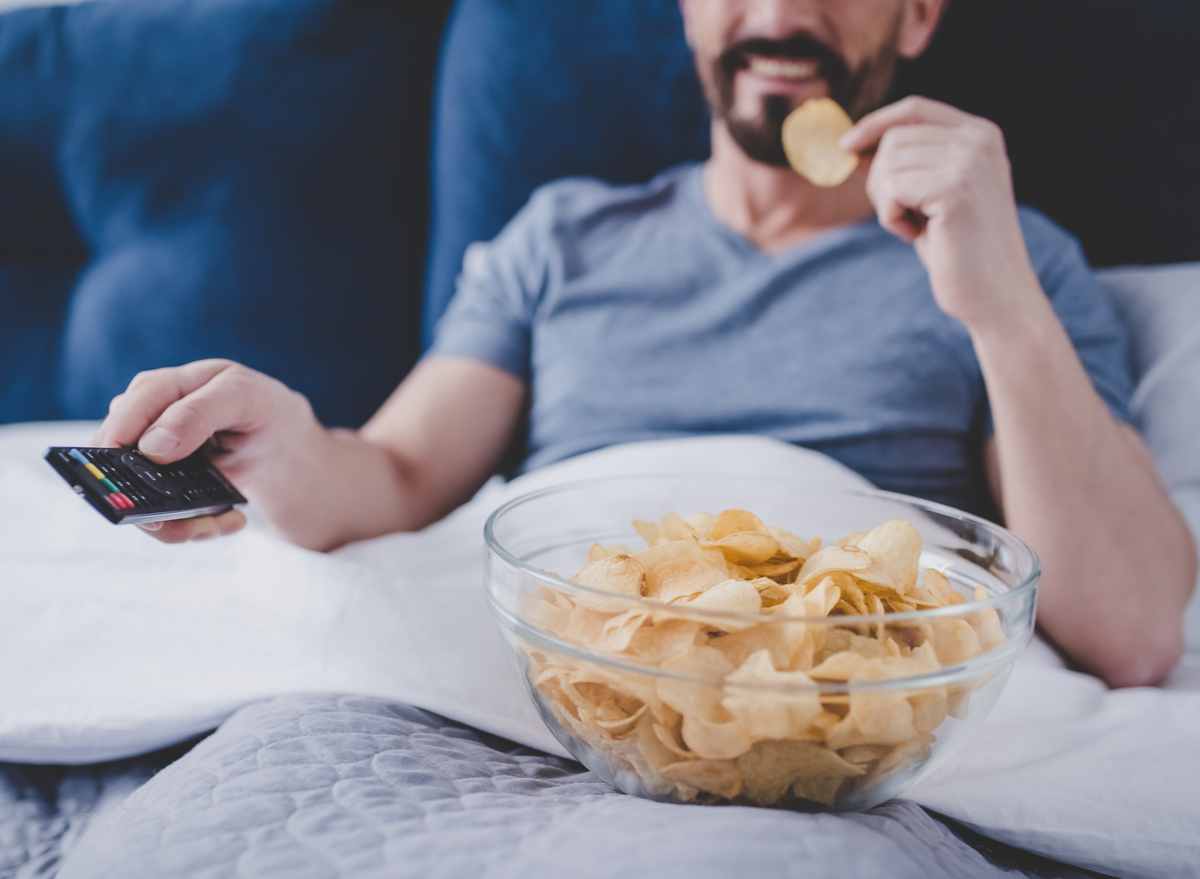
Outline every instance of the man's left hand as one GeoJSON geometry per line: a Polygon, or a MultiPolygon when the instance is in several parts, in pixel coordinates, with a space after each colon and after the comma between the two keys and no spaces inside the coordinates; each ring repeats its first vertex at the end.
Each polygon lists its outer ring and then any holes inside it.
{"type": "Polygon", "coordinates": [[[1029,261],[1018,217],[1003,136],[997,125],[942,103],[919,97],[910,97],[866,115],[841,141],[843,148],[870,157],[866,190],[884,227],[902,239],[913,243],[927,271],[939,307],[971,328],[1022,307],[1029,296],[1040,294],[1040,285],[1029,261]]]}

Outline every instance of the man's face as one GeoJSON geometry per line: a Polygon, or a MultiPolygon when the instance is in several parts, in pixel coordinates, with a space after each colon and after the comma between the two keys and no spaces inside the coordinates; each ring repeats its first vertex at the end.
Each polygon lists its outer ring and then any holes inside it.
{"type": "Polygon", "coordinates": [[[682,0],[689,41],[712,113],[725,123],[735,141],[750,158],[770,165],[787,166],[781,140],[781,126],[787,115],[809,98],[823,96],[834,98],[856,120],[883,104],[899,57],[916,57],[932,34],[936,18],[923,0],[682,0]]]}

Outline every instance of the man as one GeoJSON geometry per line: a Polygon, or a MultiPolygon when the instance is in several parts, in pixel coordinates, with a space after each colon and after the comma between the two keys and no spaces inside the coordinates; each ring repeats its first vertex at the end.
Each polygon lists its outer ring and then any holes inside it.
{"type": "MultiPolygon", "coordinates": [[[[226,361],[206,361],[140,375],[114,402],[96,442],[139,447],[156,461],[176,460],[209,441],[223,470],[290,540],[319,550],[391,531],[420,529],[466,500],[497,467],[529,402],[529,468],[618,441],[706,432],[763,432],[826,451],[883,485],[977,509],[995,501],[1008,525],[1036,547],[1044,566],[1040,619],[1049,635],[1076,661],[1116,685],[1150,684],[1172,669],[1182,649],[1181,615],[1196,576],[1195,548],[1127,417],[1129,387],[1121,330],[1071,240],[1042,217],[1016,209],[1002,137],[994,125],[935,102],[913,98],[880,109],[898,59],[919,56],[931,38],[946,0],[681,0],[688,37],[713,112],[712,157],[702,166],[670,170],[643,188],[569,180],[543,188],[494,243],[472,252],[433,349],[362,431],[327,430],[317,423],[304,399],[267,377],[226,361]],[[786,169],[778,133],[785,114],[813,96],[832,96],[859,120],[842,145],[864,157],[858,171],[842,186],[821,190],[786,169]]],[[[154,533],[167,543],[231,533],[245,524],[239,511],[217,517],[161,524],[154,533]]]]}

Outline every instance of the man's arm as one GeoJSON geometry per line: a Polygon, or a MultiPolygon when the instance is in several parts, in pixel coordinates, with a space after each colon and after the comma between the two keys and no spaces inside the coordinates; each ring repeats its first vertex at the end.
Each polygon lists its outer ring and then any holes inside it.
{"type": "MultiPolygon", "coordinates": [[[[397,531],[417,530],[442,516],[467,499],[494,472],[512,436],[523,407],[526,386],[519,379],[495,367],[463,358],[433,357],[419,363],[367,425],[358,431],[323,428],[313,415],[307,400],[272,378],[228,361],[211,360],[140,374],[116,400],[95,438],[97,445],[138,446],[152,459],[164,463],[180,459],[210,441],[217,465],[289,540],[307,548],[327,550],[351,541],[397,531]]],[[[162,541],[173,543],[231,533],[245,524],[240,511],[219,516],[165,522],[151,532],[162,541]]]]}
{"type": "Polygon", "coordinates": [[[1047,634],[1074,659],[1116,687],[1157,683],[1176,665],[1183,649],[1182,616],[1196,578],[1196,553],[1188,529],[1165,492],[1142,441],[1132,428],[1115,420],[1095,391],[1056,319],[1016,330],[993,327],[975,336],[975,345],[987,382],[997,432],[984,449],[989,479],[1009,527],[1035,547],[1043,566],[1043,587],[1039,600],[1039,619],[1047,634]]]}
{"type": "Polygon", "coordinates": [[[993,415],[995,438],[986,449],[993,488],[1009,526],[1036,549],[1044,565],[1038,617],[1045,631],[1076,660],[1115,686],[1147,684],[1161,679],[1177,662],[1183,646],[1181,617],[1196,578],[1196,549],[1184,521],[1168,497],[1138,436],[1114,419],[1095,390],[1030,263],[1018,219],[1003,139],[997,126],[947,106],[919,98],[901,101],[865,117],[842,141],[845,148],[872,155],[867,189],[884,227],[913,244],[927,269],[938,306],[967,326],[981,366],[993,415]]]}

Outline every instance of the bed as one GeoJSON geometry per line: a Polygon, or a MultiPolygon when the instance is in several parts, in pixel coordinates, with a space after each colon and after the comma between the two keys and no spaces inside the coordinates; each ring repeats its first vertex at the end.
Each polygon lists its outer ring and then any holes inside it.
{"type": "Polygon", "coordinates": [[[858,477],[818,454],[759,437],[704,437],[601,449],[506,483],[490,482],[475,500],[423,533],[380,537],[325,556],[286,545],[259,528],[217,546],[167,547],[106,523],[62,485],[36,455],[49,437],[82,436],[92,425],[55,423],[0,430],[4,484],[43,501],[43,516],[8,516],[0,595],[0,664],[24,671],[0,680],[0,758],[8,759],[0,807],[0,860],[11,875],[134,876],[619,875],[728,875],[738,864],[767,875],[1070,876],[1174,877],[1200,875],[1200,811],[1190,781],[1200,773],[1200,653],[1190,654],[1165,687],[1110,692],[1096,679],[1070,670],[1040,641],[1023,655],[997,708],[959,755],[906,795],[864,815],[824,816],[737,807],[670,806],[619,795],[567,758],[533,713],[482,603],[480,528],[488,512],[513,493],[586,476],[636,472],[688,472],[717,457],[742,476],[768,472],[828,485],[858,485],[858,477]]]}
{"type": "MultiPolygon", "coordinates": [[[[1036,643],[1017,669],[1004,701],[961,756],[908,796],[861,815],[825,816],[740,808],[667,807],[619,795],[563,755],[495,655],[497,633],[483,613],[445,620],[432,604],[415,613],[411,597],[451,588],[467,603],[478,590],[482,516],[508,492],[538,483],[490,484],[473,503],[422,535],[388,537],[325,557],[283,545],[260,526],[221,546],[165,548],[99,520],[38,459],[44,445],[87,441],[90,422],[0,426],[0,486],[26,503],[0,510],[0,877],[282,877],[650,875],[1200,877],[1200,818],[1192,793],[1200,767],[1200,601],[1188,608],[1189,655],[1166,687],[1110,693],[1036,643]],[[412,573],[416,556],[454,558],[454,565],[412,573]]],[[[59,310],[1,338],[4,421],[100,416],[107,398],[151,358],[221,351],[285,376],[346,424],[366,416],[416,353],[415,291],[424,259],[424,170],[387,190],[410,209],[400,217],[368,198],[375,226],[346,225],[325,262],[273,268],[261,255],[295,252],[293,238],[262,245],[261,199],[240,165],[218,182],[239,194],[243,252],[213,277],[188,275],[207,217],[169,227],[182,249],[146,284],[122,286],[117,269],[167,239],[155,213],[82,216],[76,206],[101,204],[115,165],[135,192],[168,193],[173,180],[105,149],[116,126],[87,128],[93,150],[38,155],[23,138],[54,140],[57,124],[31,124],[12,135],[28,71],[45,109],[57,107],[50,57],[104,67],[133,89],[149,74],[117,51],[130,26],[142,46],[169,37],[187,58],[189,29],[163,29],[180,7],[217,18],[211,33],[232,33],[240,9],[266,10],[259,29],[296,9],[338,26],[318,57],[325,82],[352,69],[355,95],[393,96],[358,87],[432,71],[377,66],[398,45],[436,45],[432,27],[399,38],[356,3],[334,0],[192,4],[175,0],[111,0],[84,13],[105,19],[113,53],[43,55],[4,43],[3,173],[0,230],[26,264],[13,268],[5,250],[1,294],[37,270],[39,299],[59,310]],[[224,333],[200,311],[156,306],[254,295],[247,278],[264,287],[313,295],[306,331],[340,344],[325,362],[224,333]],[[355,312],[340,313],[336,333],[323,318],[320,277],[356,257],[365,314],[402,288],[410,310],[377,321],[369,353],[380,387],[358,383],[352,401],[322,377],[363,365],[355,312]],[[61,167],[51,209],[31,214],[21,198],[61,167]],[[179,341],[172,351],[95,344],[98,338],[179,341]],[[33,369],[34,336],[66,361],[33,369]],[[346,47],[369,33],[370,64],[346,47]],[[403,357],[388,360],[397,323],[404,334],[403,357]]],[[[635,180],[706,150],[703,117],[672,0],[545,4],[543,0],[460,0],[447,37],[437,107],[426,330],[444,305],[467,244],[491,236],[538,182],[572,172],[635,180]],[[632,107],[609,78],[630,87],[654,81],[661,87],[632,107]],[[527,49],[511,64],[499,62],[517,37],[527,49]]],[[[1197,260],[1196,216],[1175,210],[1196,169],[1168,115],[1147,103],[1142,123],[1125,126],[1165,152],[1181,143],[1180,174],[1127,175],[1102,211],[1086,195],[1111,156],[1137,153],[1131,140],[1063,166],[1042,144],[1095,142],[1095,105],[1046,91],[1029,107],[980,87],[979,67],[1013,68],[987,53],[964,60],[944,50],[908,84],[1005,120],[1021,195],[1069,225],[1102,264],[1197,260]]],[[[1200,265],[1114,270],[1103,275],[1134,335],[1138,421],[1173,497],[1200,534],[1200,265]]],[[[1068,0],[954,4],[960,34],[1008,21],[1000,46],[1021,34],[1004,9],[1045,10],[1039,32],[1098,47],[1117,3],[1084,21],[1068,0]]],[[[532,480],[682,466],[703,448],[663,446],[598,453],[532,480]]],[[[796,450],[742,437],[714,439],[728,459],[830,481],[849,478],[796,450]]],[[[369,141],[409,149],[424,133],[336,125],[338,156],[369,141]]],[[[1137,45],[1190,31],[1163,25],[1179,4],[1139,2],[1155,27],[1120,37],[1137,45]]],[[[259,69],[248,62],[246,77],[230,81],[250,118],[260,112],[259,69]]],[[[1160,53],[1110,75],[1156,82],[1172,53],[1160,53]]],[[[174,144],[206,129],[158,100],[174,144]]],[[[303,139],[309,164],[288,166],[299,186],[332,145],[303,139]]],[[[29,13],[1,36],[34,32],[62,16],[29,13]]],[[[381,158],[364,152],[358,192],[372,192],[381,158]]],[[[166,128],[148,123],[129,154],[152,149],[166,128]]],[[[1023,75],[1033,78],[1048,49],[1028,43],[1023,75]]],[[[330,229],[319,224],[300,230],[311,254],[330,229]]],[[[395,113],[410,121],[429,109],[425,95],[395,113]]],[[[333,113],[340,103],[325,92],[310,112],[333,113]]],[[[313,23],[305,18],[288,39],[307,40],[313,23]]],[[[424,169],[424,151],[412,148],[405,165],[424,169]]],[[[3,332],[32,314],[10,309],[3,332]]],[[[267,298],[258,303],[274,318],[287,310],[267,298]]],[[[83,106],[89,124],[107,118],[97,107],[83,106]]]]}

